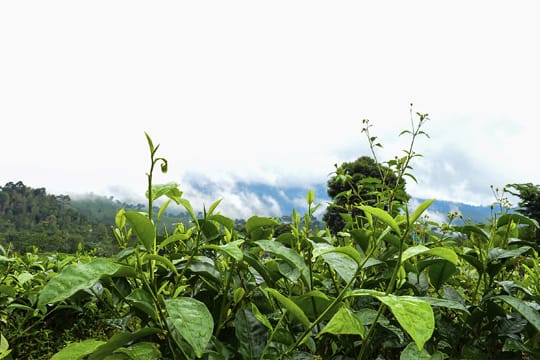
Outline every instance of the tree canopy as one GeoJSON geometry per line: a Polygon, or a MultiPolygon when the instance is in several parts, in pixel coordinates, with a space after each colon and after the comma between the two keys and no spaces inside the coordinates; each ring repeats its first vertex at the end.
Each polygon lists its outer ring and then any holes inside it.
{"type": "Polygon", "coordinates": [[[520,184],[510,184],[506,185],[506,190],[511,194],[520,198],[521,200],[518,204],[519,208],[518,211],[527,216],[540,222],[540,185],[536,185],[531,183],[522,183],[520,184]]]}
{"type": "Polygon", "coordinates": [[[405,181],[402,177],[398,182],[398,178],[390,168],[379,164],[372,158],[368,156],[363,156],[351,162],[345,162],[336,167],[335,175],[330,178],[327,183],[327,192],[332,200],[332,204],[327,209],[323,219],[333,234],[345,229],[346,223],[341,214],[348,214],[352,216],[360,215],[360,211],[356,207],[360,205],[369,205],[374,206],[378,204],[384,206],[394,214],[399,210],[395,205],[405,203],[409,198],[405,191],[405,181]],[[389,201],[385,204],[385,198],[389,201]]]}

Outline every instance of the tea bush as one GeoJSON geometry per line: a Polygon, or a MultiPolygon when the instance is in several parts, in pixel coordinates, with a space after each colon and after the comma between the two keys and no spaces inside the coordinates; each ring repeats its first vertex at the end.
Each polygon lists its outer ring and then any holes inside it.
{"type": "MultiPolygon", "coordinates": [[[[415,181],[410,160],[421,155],[412,150],[428,119],[427,114],[416,114],[416,122],[411,111],[411,129],[401,133],[410,136],[410,145],[402,156],[380,165],[381,171],[392,171],[392,176],[382,173],[380,183],[352,183],[350,201],[343,203],[345,228],[334,235],[327,228],[315,232],[309,224],[319,205],[310,189],[305,197],[309,209],[303,216],[294,211],[287,229],[275,218],[256,216],[247,219],[244,232],[237,231],[233,220],[218,212],[219,199],[198,215],[177,184],[153,184],[154,170],[167,171],[167,160],[157,155],[158,147],[146,133],[151,165],[147,174],[148,211],[121,210],[116,214],[114,234],[121,250],[109,259],[84,253],[71,256],[32,253],[21,255],[4,251],[0,257],[1,281],[0,285],[1,325],[0,358],[55,359],[421,359],[538,358],[540,349],[540,273],[537,244],[518,238],[523,228],[539,228],[535,220],[503,210],[494,214],[491,223],[459,225],[430,223],[424,214],[434,200],[429,200],[410,210],[398,187],[405,176],[415,181]],[[180,224],[171,232],[159,233],[160,218],[171,202],[183,206],[191,218],[191,225],[180,224]],[[367,185],[373,203],[361,201],[367,185]],[[156,199],[167,199],[156,213],[153,209],[156,199]]],[[[378,143],[371,134],[368,120],[363,126],[375,160],[378,143]]],[[[344,182],[351,181],[347,174],[336,174],[344,182]]]]}

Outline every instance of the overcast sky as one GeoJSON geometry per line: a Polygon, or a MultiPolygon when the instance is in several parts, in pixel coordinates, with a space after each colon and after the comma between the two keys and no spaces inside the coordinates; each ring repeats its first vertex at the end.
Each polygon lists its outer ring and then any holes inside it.
{"type": "MultiPolygon", "coordinates": [[[[419,184],[408,182],[408,191],[414,196],[489,205],[494,199],[489,185],[501,187],[512,182],[540,183],[538,157],[540,81],[539,20],[535,1],[394,1],[366,2],[352,1],[8,1],[0,2],[0,186],[9,181],[22,181],[30,187],[45,187],[50,193],[94,193],[107,195],[144,194],[148,162],[145,130],[160,147],[159,154],[169,159],[169,174],[157,176],[157,182],[177,181],[195,204],[223,197],[225,215],[228,199],[254,207],[253,197],[235,195],[237,181],[307,187],[326,182],[334,164],[369,154],[366,138],[361,132],[363,118],[371,119],[373,133],[385,147],[378,154],[383,161],[391,158],[408,145],[406,137],[397,134],[410,127],[409,103],[415,112],[430,113],[424,129],[431,137],[418,139],[416,151],[425,155],[412,163],[419,184]],[[201,198],[189,183],[195,181],[213,182],[213,199],[201,198]]],[[[264,212],[264,204],[252,210],[264,212]]]]}

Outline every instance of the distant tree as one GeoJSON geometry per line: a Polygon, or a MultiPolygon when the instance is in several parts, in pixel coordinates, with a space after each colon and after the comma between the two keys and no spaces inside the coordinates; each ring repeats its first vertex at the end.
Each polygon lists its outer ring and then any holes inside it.
{"type": "Polygon", "coordinates": [[[367,205],[374,206],[378,204],[384,206],[394,214],[398,212],[398,205],[406,202],[409,198],[405,191],[405,182],[402,178],[398,183],[397,175],[389,168],[379,164],[372,158],[367,156],[363,156],[352,162],[345,162],[336,167],[335,175],[327,181],[327,192],[333,203],[328,208],[322,218],[333,234],[345,229],[346,223],[341,214],[348,214],[354,217],[362,213],[357,209],[357,205],[367,205]]]}
{"type": "Polygon", "coordinates": [[[521,200],[518,204],[519,207],[518,212],[540,222],[540,185],[535,185],[531,183],[524,183],[520,184],[509,184],[505,187],[507,191],[511,194],[520,198],[521,200]]]}

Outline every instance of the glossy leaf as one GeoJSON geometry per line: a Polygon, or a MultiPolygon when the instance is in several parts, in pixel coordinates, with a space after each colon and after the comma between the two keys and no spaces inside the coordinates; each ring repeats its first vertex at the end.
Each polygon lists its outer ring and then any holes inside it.
{"type": "Polygon", "coordinates": [[[218,223],[222,225],[230,231],[233,231],[235,226],[234,220],[231,219],[225,216],[218,214],[214,214],[209,216],[208,215],[208,220],[216,221],[218,223]]]}
{"type": "Polygon", "coordinates": [[[148,316],[154,320],[158,319],[157,313],[155,308],[153,305],[153,301],[151,295],[145,290],[139,288],[135,288],[125,299],[130,302],[132,306],[142,311],[148,315],[148,316]]]}
{"type": "Polygon", "coordinates": [[[361,259],[357,251],[351,247],[345,250],[342,248],[337,248],[327,244],[321,243],[312,243],[314,249],[312,254],[313,258],[322,257],[327,264],[346,282],[350,281],[356,273],[359,265],[357,262],[358,259],[351,257],[354,256],[361,259]],[[349,254],[354,251],[358,254],[349,254]]]}
{"type": "Polygon", "coordinates": [[[478,226],[474,225],[467,225],[463,226],[460,226],[454,227],[455,230],[462,233],[467,234],[475,234],[477,235],[485,241],[489,241],[490,236],[488,232],[478,226]]]}
{"type": "Polygon", "coordinates": [[[409,225],[412,225],[433,203],[436,199],[431,199],[425,201],[417,207],[412,215],[409,219],[409,225]]]}
{"type": "Polygon", "coordinates": [[[433,307],[433,306],[438,307],[442,307],[450,309],[462,311],[468,314],[470,314],[467,308],[461,303],[457,301],[446,299],[441,298],[425,297],[418,297],[418,299],[420,299],[428,303],[433,307]]]}
{"type": "Polygon", "coordinates": [[[161,359],[161,353],[157,346],[153,343],[147,342],[138,342],[126,348],[121,348],[115,351],[118,353],[126,354],[130,359],[140,360],[145,359],[161,359]]]}
{"type": "Polygon", "coordinates": [[[255,229],[263,227],[271,227],[279,225],[280,224],[276,220],[269,217],[265,217],[253,216],[246,221],[246,231],[249,233],[253,232],[255,229]]]}
{"type": "Polygon", "coordinates": [[[162,241],[158,246],[158,250],[164,249],[166,246],[177,242],[181,242],[190,238],[192,233],[193,228],[191,228],[185,233],[176,233],[169,236],[162,241]]]}
{"type": "Polygon", "coordinates": [[[401,260],[402,262],[403,263],[410,258],[426,252],[429,251],[429,248],[423,245],[418,245],[407,248],[403,251],[401,260]]]}
{"type": "Polygon", "coordinates": [[[37,306],[40,310],[47,304],[58,302],[67,299],[78,291],[88,289],[95,285],[100,279],[106,276],[136,276],[135,270],[130,267],[102,259],[98,259],[89,263],[83,264],[76,264],[70,265],[63,269],[58,275],[53,278],[44,286],[40,292],[37,306]]]}
{"type": "Polygon", "coordinates": [[[531,247],[529,246],[522,246],[522,247],[515,249],[510,249],[494,248],[489,250],[488,257],[490,261],[500,259],[510,258],[521,255],[525,253],[531,249],[531,247]]]}
{"type": "Polygon", "coordinates": [[[77,360],[82,359],[86,356],[92,353],[100,346],[107,342],[99,340],[93,339],[88,339],[82,341],[69,344],[59,352],[52,356],[50,360],[77,360]]]}
{"type": "Polygon", "coordinates": [[[308,275],[308,269],[305,263],[303,258],[294,250],[285,246],[278,242],[270,240],[259,240],[254,242],[264,251],[272,254],[287,262],[292,266],[299,270],[302,277],[306,284],[310,285],[310,279],[308,275]]]}
{"type": "Polygon", "coordinates": [[[428,353],[426,349],[419,350],[417,346],[416,347],[414,342],[410,342],[401,353],[400,356],[400,360],[432,360],[432,356],[428,353]]]}
{"type": "Polygon", "coordinates": [[[268,330],[258,320],[249,309],[242,309],[236,312],[234,322],[234,326],[236,338],[238,341],[238,351],[241,355],[243,359],[248,359],[259,360],[265,347],[268,330]]]}
{"type": "Polygon", "coordinates": [[[365,205],[363,206],[359,206],[359,209],[376,217],[392,228],[400,237],[401,235],[401,231],[398,225],[392,216],[385,211],[381,209],[365,205]]]}
{"type": "Polygon", "coordinates": [[[458,260],[458,256],[452,249],[440,247],[433,248],[429,248],[423,245],[417,245],[408,248],[404,250],[402,257],[402,262],[410,258],[421,254],[428,255],[436,256],[447,260],[453,264],[457,264],[458,260]]]}
{"type": "Polygon", "coordinates": [[[167,258],[163,256],[155,254],[148,254],[144,256],[143,261],[145,263],[149,261],[155,261],[161,264],[166,268],[170,270],[174,273],[178,275],[177,269],[176,268],[172,262],[167,258]]]}
{"type": "Polygon", "coordinates": [[[485,267],[481,261],[475,256],[468,254],[459,254],[458,256],[474,267],[477,271],[481,274],[485,272],[485,267]]]}
{"type": "Polygon", "coordinates": [[[300,307],[290,299],[286,297],[273,288],[266,288],[265,291],[273,296],[288,312],[292,316],[298,320],[303,325],[307,328],[310,326],[310,322],[306,315],[300,307]]]}
{"type": "Polygon", "coordinates": [[[511,296],[505,295],[500,295],[493,298],[502,300],[513,307],[517,311],[531,324],[540,332],[540,312],[530,306],[522,300],[511,296]]]}
{"type": "MultiPolygon", "coordinates": [[[[152,201],[157,199],[165,195],[178,204],[178,199],[180,199],[183,193],[178,189],[178,183],[168,183],[166,184],[160,184],[152,186],[152,201]]],[[[148,199],[148,190],[146,196],[148,199]]]]}
{"type": "Polygon", "coordinates": [[[222,199],[218,199],[212,204],[211,205],[207,213],[207,217],[208,216],[212,215],[215,210],[220,203],[221,203],[222,199]]]}
{"type": "Polygon", "coordinates": [[[365,332],[365,328],[362,322],[358,316],[351,310],[347,306],[342,306],[334,315],[318,335],[318,337],[323,334],[326,333],[337,335],[349,334],[350,335],[358,335],[363,338],[365,332]]]}
{"type": "Polygon", "coordinates": [[[128,222],[134,231],[136,235],[141,242],[148,251],[152,251],[156,237],[156,231],[154,226],[151,220],[146,216],[138,212],[134,211],[126,211],[125,215],[128,222]]]}
{"type": "Polygon", "coordinates": [[[273,328],[270,322],[266,316],[262,314],[258,308],[255,303],[252,302],[251,305],[251,309],[253,316],[255,316],[256,319],[267,328],[270,330],[273,330],[273,328]]]}
{"type": "Polygon", "coordinates": [[[228,244],[220,245],[209,244],[201,246],[201,249],[211,249],[219,251],[225,253],[233,258],[237,261],[243,261],[243,252],[239,247],[243,242],[243,240],[237,240],[228,244]]]}
{"type": "Polygon", "coordinates": [[[429,303],[416,297],[408,296],[398,296],[390,294],[386,295],[385,293],[379,291],[364,289],[351,291],[347,296],[373,296],[390,308],[396,319],[404,330],[412,337],[420,351],[426,341],[430,339],[433,333],[435,325],[435,321],[433,311],[429,303]]]}
{"type": "Polygon", "coordinates": [[[520,214],[514,213],[510,213],[512,214],[505,214],[500,217],[497,222],[497,227],[500,227],[506,225],[511,222],[528,225],[537,228],[539,228],[539,224],[537,220],[528,217],[520,214]]]}
{"type": "Polygon", "coordinates": [[[123,332],[117,333],[110,338],[106,343],[98,347],[88,358],[88,360],[101,360],[106,356],[112,354],[116,350],[125,345],[129,343],[145,337],[151,336],[163,332],[159,329],[155,328],[144,328],[136,332],[131,333],[127,332],[123,332]]]}
{"type": "Polygon", "coordinates": [[[193,298],[183,297],[164,300],[169,319],[178,333],[193,349],[197,357],[201,358],[211,338],[214,326],[213,318],[205,304],[193,298]]]}
{"type": "Polygon", "coordinates": [[[448,261],[444,260],[440,260],[429,266],[428,271],[430,283],[434,286],[437,291],[448,281],[457,270],[455,265],[448,261]]]}

